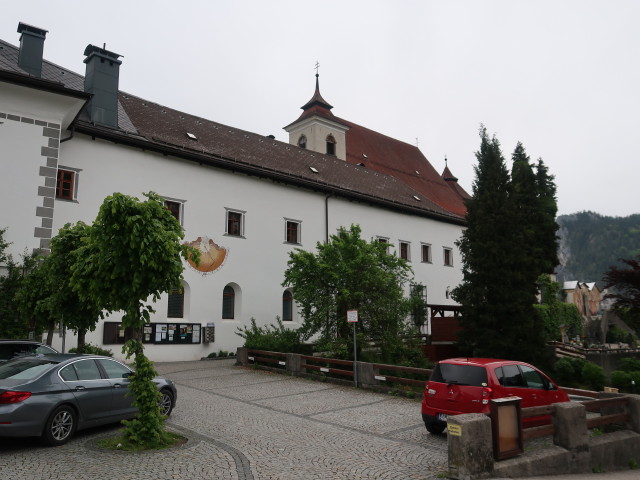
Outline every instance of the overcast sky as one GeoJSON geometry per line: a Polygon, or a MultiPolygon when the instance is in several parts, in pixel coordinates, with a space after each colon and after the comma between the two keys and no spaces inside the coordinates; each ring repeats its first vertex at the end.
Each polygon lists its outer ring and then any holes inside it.
{"type": "Polygon", "coordinates": [[[429,0],[278,0],[194,1],[140,0],[97,2],[23,0],[3,3],[0,18],[0,38],[18,46],[17,22],[21,21],[48,30],[44,54],[46,59],[84,75],[83,48],[92,43],[123,55],[119,88],[137,96],[221,123],[289,141],[282,127],[294,121],[314,92],[316,60],[319,64],[322,97],[334,106],[333,114],[419,147],[439,173],[447,163],[463,187],[471,193],[481,123],[500,140],[509,169],[511,153],[520,140],[533,161],[541,156],[557,180],[559,215],[589,210],[614,217],[640,213],[640,0],[433,1],[429,0]]]}

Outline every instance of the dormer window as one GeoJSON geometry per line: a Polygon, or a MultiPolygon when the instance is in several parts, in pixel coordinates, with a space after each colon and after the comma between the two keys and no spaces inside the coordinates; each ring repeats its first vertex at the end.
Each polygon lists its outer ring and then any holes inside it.
{"type": "Polygon", "coordinates": [[[298,141],[298,145],[301,149],[302,148],[306,149],[307,140],[305,135],[301,135],[298,141]]]}
{"type": "Polygon", "coordinates": [[[335,155],[336,153],[336,142],[335,138],[331,135],[328,135],[326,139],[326,153],[329,155],[335,155]]]}

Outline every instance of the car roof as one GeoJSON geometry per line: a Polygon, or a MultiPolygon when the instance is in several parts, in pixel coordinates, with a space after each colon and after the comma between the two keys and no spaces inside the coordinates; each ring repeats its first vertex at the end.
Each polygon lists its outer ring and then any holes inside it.
{"type": "Polygon", "coordinates": [[[440,361],[439,363],[452,364],[462,365],[485,366],[498,366],[507,364],[530,365],[522,361],[488,358],[464,357],[459,357],[457,358],[452,358],[440,361]]]}
{"type": "Polygon", "coordinates": [[[0,343],[12,343],[25,344],[29,344],[46,345],[41,342],[33,340],[10,339],[9,339],[0,339],[0,343]]]}

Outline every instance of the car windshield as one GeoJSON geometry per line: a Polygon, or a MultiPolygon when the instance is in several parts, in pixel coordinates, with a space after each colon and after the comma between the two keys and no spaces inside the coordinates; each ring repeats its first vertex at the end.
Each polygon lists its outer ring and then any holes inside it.
{"type": "Polygon", "coordinates": [[[487,374],[485,368],[477,366],[440,363],[435,368],[432,373],[430,380],[431,381],[449,384],[454,384],[472,386],[487,386],[487,374]]]}
{"type": "Polygon", "coordinates": [[[33,357],[28,358],[20,358],[4,363],[0,365],[0,380],[30,380],[36,378],[43,372],[52,366],[57,364],[57,362],[49,360],[33,357]]]}

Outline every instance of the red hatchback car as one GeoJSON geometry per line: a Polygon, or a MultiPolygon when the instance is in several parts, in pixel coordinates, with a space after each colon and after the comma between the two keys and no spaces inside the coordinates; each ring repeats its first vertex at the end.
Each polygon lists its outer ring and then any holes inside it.
{"type": "MultiPolygon", "coordinates": [[[[562,390],[546,375],[531,365],[518,361],[478,358],[453,358],[441,361],[436,365],[429,380],[426,385],[422,405],[422,417],[428,431],[433,434],[440,434],[445,430],[448,416],[466,413],[489,413],[490,409],[489,400],[514,396],[521,397],[521,408],[546,405],[569,401],[568,395],[562,390]]],[[[525,425],[530,426],[547,423],[551,420],[547,416],[525,419],[525,425]]]]}

